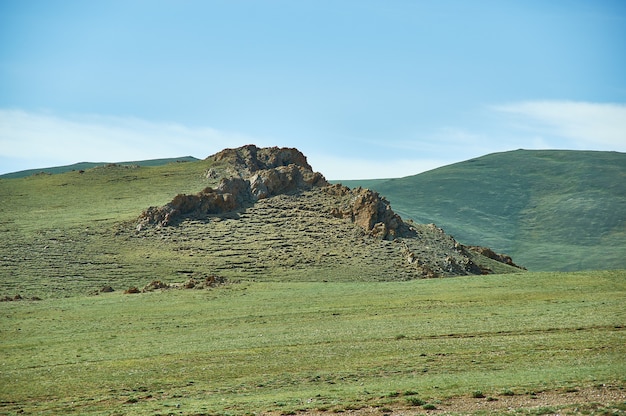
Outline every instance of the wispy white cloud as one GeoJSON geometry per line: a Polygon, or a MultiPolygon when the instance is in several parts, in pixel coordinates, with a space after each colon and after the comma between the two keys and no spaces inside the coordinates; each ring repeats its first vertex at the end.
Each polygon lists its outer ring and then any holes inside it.
{"type": "Polygon", "coordinates": [[[516,128],[522,129],[532,132],[540,142],[546,144],[550,143],[550,137],[559,143],[565,143],[565,148],[577,149],[626,151],[626,105],[568,101],[528,101],[497,106],[492,108],[498,112],[509,114],[516,128]]]}
{"type": "MultiPolygon", "coordinates": [[[[157,123],[134,118],[99,116],[74,116],[65,118],[43,113],[31,113],[19,110],[0,109],[0,160],[11,162],[14,166],[19,160],[28,165],[24,169],[87,161],[99,161],[113,162],[192,155],[201,158],[227,147],[240,146],[255,140],[244,135],[207,128],[192,128],[173,123],[157,123]],[[41,163],[45,165],[33,165],[41,163]]],[[[5,167],[0,166],[0,171],[9,172],[5,167]]]]}
{"type": "Polygon", "coordinates": [[[95,115],[75,115],[67,117],[44,113],[34,113],[17,110],[0,109],[0,174],[20,170],[69,164],[83,161],[104,162],[116,162],[182,156],[189,155],[202,158],[228,147],[236,147],[250,143],[262,146],[275,146],[304,147],[311,165],[330,179],[363,179],[401,177],[412,175],[446,164],[447,161],[417,154],[399,160],[390,157],[382,158],[375,154],[356,156],[352,158],[339,157],[323,150],[313,150],[322,147],[314,143],[284,142],[280,143],[205,127],[193,128],[174,123],[158,123],[130,117],[115,117],[95,115]]]}
{"type": "Polygon", "coordinates": [[[250,143],[262,146],[280,146],[297,147],[306,153],[313,168],[332,180],[364,179],[402,177],[416,174],[445,165],[491,153],[517,149],[548,149],[552,148],[626,151],[626,105],[562,101],[528,101],[494,106],[466,123],[451,124],[411,133],[405,137],[387,138],[376,141],[371,138],[351,141],[349,150],[339,146],[345,156],[338,156],[336,147],[322,141],[299,139],[291,140],[253,137],[235,132],[222,131],[207,127],[191,127],[175,123],[153,122],[131,117],[115,117],[95,115],[82,115],[62,116],[42,112],[38,113],[12,109],[0,109],[0,174],[19,170],[62,165],[84,161],[101,162],[115,162],[192,155],[201,159],[226,147],[235,147],[250,143]]]}

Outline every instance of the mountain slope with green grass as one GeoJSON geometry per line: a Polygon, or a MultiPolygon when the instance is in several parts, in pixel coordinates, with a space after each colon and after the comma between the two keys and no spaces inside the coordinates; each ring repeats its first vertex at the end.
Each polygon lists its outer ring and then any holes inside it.
{"type": "MultiPolygon", "coordinates": [[[[76,171],[80,171],[114,164],[107,162],[81,162],[70,165],[24,170],[0,175],[0,179],[20,178],[38,174],[56,174],[76,171]]],[[[184,162],[195,161],[199,160],[191,156],[186,156],[184,157],[175,158],[155,159],[136,161],[114,163],[123,166],[159,166],[174,162],[184,162]]]]}
{"type": "Polygon", "coordinates": [[[608,152],[547,150],[518,150],[509,152],[491,154],[405,178],[370,181],[343,181],[349,186],[369,186],[387,197],[397,212],[420,223],[435,223],[462,243],[471,244],[478,242],[510,255],[530,270],[578,270],[626,268],[626,157],[624,153],[608,152]]]}

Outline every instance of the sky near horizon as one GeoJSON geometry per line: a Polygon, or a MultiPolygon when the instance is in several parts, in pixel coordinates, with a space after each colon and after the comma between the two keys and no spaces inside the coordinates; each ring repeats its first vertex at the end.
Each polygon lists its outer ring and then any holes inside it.
{"type": "Polygon", "coordinates": [[[298,147],[308,158],[310,164],[329,179],[357,179],[402,177],[490,153],[519,149],[554,149],[626,151],[626,0],[475,0],[408,1],[404,0],[121,0],[0,0],[0,173],[83,162],[115,162],[184,156],[204,158],[225,148],[245,145],[298,147]]]}

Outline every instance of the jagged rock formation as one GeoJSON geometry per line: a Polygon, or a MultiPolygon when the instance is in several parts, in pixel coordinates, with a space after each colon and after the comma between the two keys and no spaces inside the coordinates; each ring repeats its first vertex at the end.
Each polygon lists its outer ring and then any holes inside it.
{"type": "Polygon", "coordinates": [[[143,212],[140,217],[138,227],[139,229],[148,224],[153,224],[159,226],[166,226],[174,224],[175,221],[184,216],[196,216],[218,214],[235,211],[251,200],[251,196],[249,184],[241,178],[230,178],[226,179],[222,179],[216,189],[209,187],[194,195],[179,194],[169,203],[161,207],[150,207],[143,212]]]}
{"type": "Polygon", "coordinates": [[[312,172],[312,168],[308,163],[306,157],[298,150],[294,148],[280,148],[276,147],[266,148],[259,148],[254,145],[247,145],[242,147],[233,149],[225,149],[207,158],[219,163],[225,163],[235,171],[241,177],[248,176],[257,171],[271,169],[283,166],[295,165],[312,172]]]}
{"type": "Polygon", "coordinates": [[[321,173],[313,172],[304,155],[295,148],[266,148],[260,149],[253,145],[248,145],[237,149],[226,149],[208,158],[217,162],[228,163],[231,170],[236,173],[232,177],[221,179],[216,189],[209,187],[197,194],[191,195],[179,194],[169,203],[161,207],[150,207],[141,214],[138,227],[142,227],[148,224],[163,226],[171,225],[174,221],[183,216],[199,217],[208,215],[223,214],[235,211],[262,199],[278,195],[309,190],[316,187],[329,185],[321,173]]]}
{"type": "Polygon", "coordinates": [[[371,235],[383,239],[392,240],[397,237],[406,237],[415,235],[415,230],[404,222],[401,217],[392,210],[388,201],[377,193],[368,189],[356,188],[352,190],[349,188],[340,184],[325,187],[323,191],[330,195],[337,196],[342,198],[342,203],[335,207],[331,208],[330,213],[333,217],[348,219],[355,223],[371,235]]]}
{"type": "MultiPolygon", "coordinates": [[[[403,278],[417,278],[490,273],[490,267],[476,264],[474,260],[487,258],[514,265],[510,259],[491,252],[470,251],[434,225],[422,225],[406,222],[393,211],[388,201],[376,192],[363,188],[350,189],[339,184],[330,185],[321,174],[313,171],[303,154],[296,149],[284,148],[258,148],[253,144],[235,149],[227,149],[207,158],[215,167],[204,173],[207,178],[218,179],[220,170],[230,176],[220,178],[218,185],[192,195],[179,194],[165,206],[148,208],[140,215],[136,228],[137,233],[152,230],[169,235],[176,234],[191,223],[196,224],[193,233],[198,233],[197,226],[207,224],[200,233],[203,240],[213,241],[215,230],[231,252],[239,244],[243,252],[254,252],[267,245],[263,250],[247,268],[251,270],[261,265],[261,269],[282,264],[319,266],[330,261],[323,254],[328,247],[339,244],[344,246],[353,268],[367,267],[373,270],[386,269],[380,262],[392,264],[403,278]],[[226,234],[219,230],[224,220],[236,221],[240,226],[232,229],[226,234]],[[275,251],[274,246],[292,248],[287,251],[275,251]],[[255,233],[256,239],[243,231],[250,226],[250,233],[255,233]],[[299,230],[288,237],[284,234],[299,230]],[[383,242],[395,244],[388,247],[383,242]],[[289,222],[290,217],[298,219],[289,222]],[[262,224],[272,224],[269,228],[262,224]]],[[[232,262],[224,267],[232,268],[232,262]]]]}
{"type": "Polygon", "coordinates": [[[215,162],[227,163],[229,168],[236,175],[221,179],[216,189],[209,187],[196,194],[191,195],[179,194],[169,203],[161,207],[150,207],[143,212],[139,220],[139,229],[149,224],[160,226],[172,225],[176,220],[184,216],[196,218],[209,215],[226,214],[248,206],[259,200],[282,194],[288,194],[306,191],[316,188],[323,188],[327,194],[342,198],[342,203],[330,209],[330,214],[338,218],[348,219],[374,237],[391,240],[400,236],[414,235],[414,231],[392,210],[388,201],[377,193],[367,189],[357,188],[353,190],[339,184],[331,186],[320,173],[313,171],[306,158],[299,150],[291,148],[257,148],[254,144],[235,149],[226,149],[210,157],[215,162]]]}

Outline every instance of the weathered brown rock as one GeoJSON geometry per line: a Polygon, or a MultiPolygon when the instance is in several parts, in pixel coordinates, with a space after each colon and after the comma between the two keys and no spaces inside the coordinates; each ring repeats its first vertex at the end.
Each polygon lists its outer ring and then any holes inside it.
{"type": "Polygon", "coordinates": [[[410,227],[392,210],[388,201],[376,192],[368,189],[356,188],[352,190],[342,185],[332,185],[323,189],[330,195],[345,197],[350,197],[349,202],[338,207],[332,208],[330,214],[338,218],[345,218],[349,219],[371,235],[378,238],[392,240],[397,237],[406,236],[414,234],[410,227]]]}
{"type": "Polygon", "coordinates": [[[251,193],[255,200],[261,199],[281,194],[305,191],[317,187],[329,185],[320,173],[319,173],[291,163],[290,165],[257,171],[249,180],[251,193]]]}
{"type": "Polygon", "coordinates": [[[469,250],[482,255],[489,258],[508,265],[521,269],[526,270],[525,268],[514,263],[511,257],[505,254],[500,254],[495,252],[491,249],[487,247],[477,246],[467,246],[466,248],[469,250]]]}
{"type": "Polygon", "coordinates": [[[154,280],[145,286],[142,290],[143,293],[150,292],[160,289],[166,289],[170,288],[170,285],[166,283],[159,280],[154,280]]]}
{"type": "Polygon", "coordinates": [[[211,276],[206,276],[203,280],[199,280],[192,278],[183,283],[181,287],[184,289],[206,289],[216,287],[227,283],[227,279],[223,277],[214,275],[209,275],[211,276]]]}
{"type": "Polygon", "coordinates": [[[227,149],[210,157],[217,161],[230,163],[240,175],[222,179],[215,189],[208,187],[196,195],[179,194],[169,203],[161,207],[150,207],[141,214],[137,227],[138,231],[147,224],[162,226],[172,225],[181,216],[194,216],[198,217],[233,212],[261,199],[282,194],[300,192],[329,184],[320,173],[312,171],[303,154],[296,149],[272,147],[260,149],[253,145],[249,145],[236,149],[227,149]],[[253,172],[252,176],[245,178],[241,176],[253,172]]]}
{"type": "Polygon", "coordinates": [[[243,176],[248,176],[257,171],[262,170],[276,168],[280,166],[287,166],[292,164],[303,168],[312,172],[312,168],[308,163],[306,157],[298,150],[294,148],[280,148],[276,147],[260,148],[254,145],[247,145],[239,148],[229,149],[225,149],[207,158],[219,162],[224,162],[234,167],[243,176]]]}

